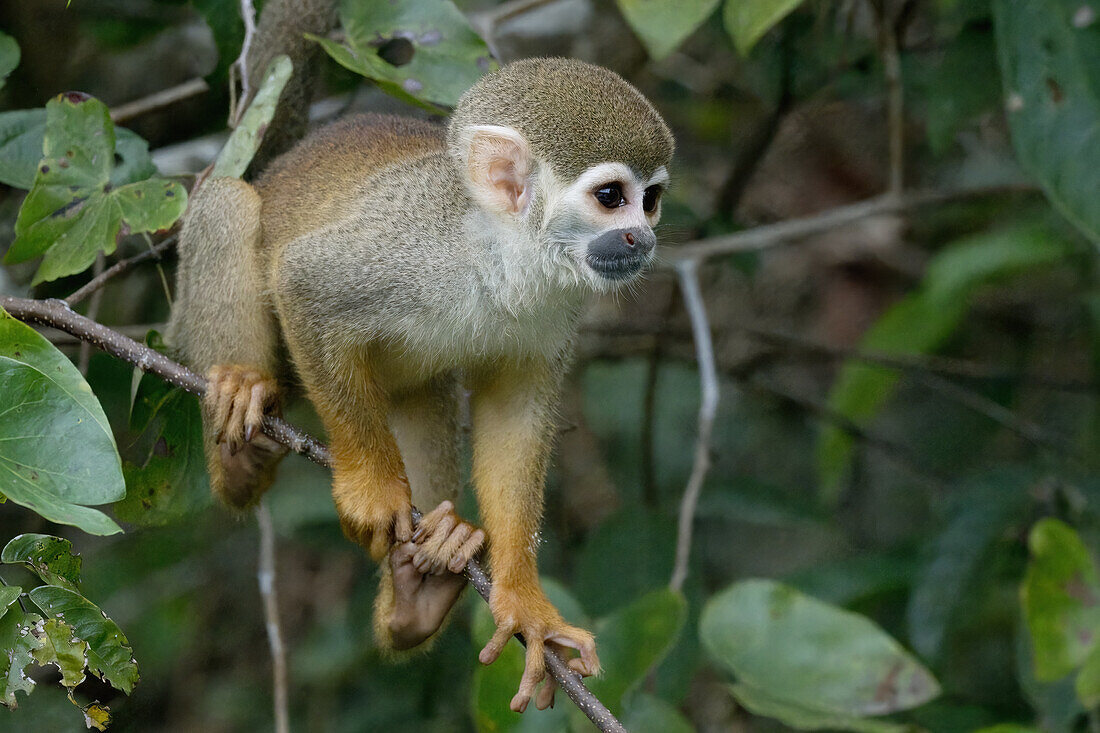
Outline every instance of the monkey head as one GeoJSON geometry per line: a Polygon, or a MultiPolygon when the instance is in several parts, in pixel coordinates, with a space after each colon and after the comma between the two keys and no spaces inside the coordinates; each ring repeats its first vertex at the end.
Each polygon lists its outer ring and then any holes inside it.
{"type": "Polygon", "coordinates": [[[515,260],[535,263],[539,271],[563,284],[582,283],[598,291],[612,290],[634,279],[653,258],[656,240],[653,229],[660,217],[662,194],[667,186],[674,141],[666,124],[646,98],[618,75],[601,67],[569,59],[529,59],[512,63],[478,81],[461,99],[448,127],[448,148],[477,207],[487,214],[487,226],[501,228],[494,238],[504,247],[517,249],[515,260]]]}

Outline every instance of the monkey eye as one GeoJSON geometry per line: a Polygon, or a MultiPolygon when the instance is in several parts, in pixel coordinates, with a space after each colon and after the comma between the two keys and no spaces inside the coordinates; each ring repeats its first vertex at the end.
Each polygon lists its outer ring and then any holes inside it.
{"type": "Polygon", "coordinates": [[[625,205],[625,201],[623,197],[621,182],[612,182],[601,187],[594,192],[594,195],[601,205],[609,209],[613,209],[625,205]]]}
{"type": "Polygon", "coordinates": [[[660,185],[651,185],[645,189],[642,202],[643,210],[648,213],[654,212],[662,192],[660,185]]]}

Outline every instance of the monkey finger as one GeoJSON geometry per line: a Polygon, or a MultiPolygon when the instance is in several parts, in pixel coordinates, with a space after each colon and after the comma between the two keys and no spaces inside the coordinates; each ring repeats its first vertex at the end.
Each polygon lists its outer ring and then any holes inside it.
{"type": "Polygon", "coordinates": [[[413,533],[413,525],[411,509],[407,507],[399,510],[395,516],[393,530],[394,538],[399,542],[405,542],[410,541],[413,533]]]}
{"type": "Polygon", "coordinates": [[[434,509],[423,516],[418,524],[417,528],[412,537],[412,541],[418,541],[434,533],[436,527],[443,517],[451,515],[454,510],[454,504],[449,500],[444,500],[434,509]]]}
{"type": "Polygon", "coordinates": [[[536,697],[536,708],[539,710],[545,710],[553,706],[555,693],[558,685],[555,679],[551,676],[547,676],[546,680],[542,687],[540,688],[536,697]]]}
{"type": "Polygon", "coordinates": [[[476,529],[462,546],[454,554],[448,568],[451,572],[458,573],[462,572],[471,558],[475,556],[483,544],[485,539],[485,535],[484,531],[480,529],[476,529]]]}
{"type": "Polygon", "coordinates": [[[563,630],[547,636],[547,642],[574,649],[580,653],[580,657],[574,660],[570,660],[570,666],[585,676],[590,676],[600,673],[600,664],[595,649],[595,641],[593,636],[588,632],[578,628],[568,626],[563,630]],[[572,662],[577,662],[576,666],[572,662]]]}
{"type": "Polygon", "coordinates": [[[237,391],[233,398],[230,414],[225,427],[225,437],[230,447],[231,454],[237,453],[243,444],[243,431],[249,398],[249,391],[241,389],[237,391]]]}
{"type": "Polygon", "coordinates": [[[479,654],[479,661],[483,664],[487,665],[492,663],[498,658],[506,644],[513,634],[513,629],[508,625],[499,625],[492,637],[479,654]]]}
{"type": "Polygon", "coordinates": [[[262,427],[263,411],[268,390],[265,380],[251,386],[248,404],[244,419],[245,429],[244,436],[245,442],[251,442],[253,437],[262,427]]]}
{"type": "Polygon", "coordinates": [[[371,557],[375,562],[381,561],[389,551],[392,544],[387,532],[381,531],[369,532],[370,536],[370,540],[368,550],[371,557]]]}
{"type": "Polygon", "coordinates": [[[525,711],[538,685],[546,677],[545,664],[545,647],[538,643],[529,643],[526,653],[525,669],[517,692],[510,702],[510,708],[514,711],[520,713],[525,711]]]}
{"type": "Polygon", "coordinates": [[[469,538],[474,530],[474,526],[459,520],[442,543],[436,555],[438,570],[442,572],[448,570],[455,557],[455,554],[469,538]]]}

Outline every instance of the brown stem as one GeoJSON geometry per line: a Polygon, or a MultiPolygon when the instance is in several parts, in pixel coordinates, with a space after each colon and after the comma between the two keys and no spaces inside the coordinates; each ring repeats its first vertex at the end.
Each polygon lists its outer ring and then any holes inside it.
{"type": "Polygon", "coordinates": [[[176,237],[172,236],[135,256],[120,261],[98,274],[90,281],[67,297],[64,301],[71,306],[82,301],[90,295],[98,291],[112,278],[130,269],[136,265],[151,259],[159,259],[161,255],[173,247],[176,241],[176,237]]]}

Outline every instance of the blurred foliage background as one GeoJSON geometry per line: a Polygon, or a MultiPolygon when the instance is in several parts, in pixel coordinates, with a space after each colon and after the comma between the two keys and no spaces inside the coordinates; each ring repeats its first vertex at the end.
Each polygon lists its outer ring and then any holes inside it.
{"type": "MultiPolygon", "coordinates": [[[[659,267],[628,294],[594,301],[583,321],[577,362],[566,385],[539,560],[550,592],[567,618],[596,628],[606,675],[590,685],[631,730],[1100,731],[1100,582],[1093,557],[1100,541],[1100,294],[1097,252],[1100,206],[1100,6],[1087,0],[617,0],[343,2],[342,27],[319,40],[331,56],[313,92],[312,124],[364,109],[433,117],[484,71],[484,57],[574,56],[610,67],[641,88],[671,124],[679,146],[660,231],[667,259],[701,246],[725,247],[698,270],[720,373],[720,397],[685,587],[670,591],[681,497],[693,465],[700,387],[691,327],[674,271],[659,267]],[[834,216],[867,199],[874,210],[795,238],[767,232],[751,247],[730,235],[790,219],[834,216]],[[412,22],[443,28],[447,43],[395,42],[412,22]]],[[[83,374],[111,427],[129,494],[106,509],[126,532],[98,537],[75,528],[76,505],[118,500],[97,472],[80,501],[31,512],[11,477],[0,477],[0,545],[29,532],[66,538],[83,562],[75,566],[64,543],[8,544],[0,566],[0,674],[3,730],[77,730],[86,724],[65,692],[93,719],[108,704],[112,730],[241,731],[272,727],[270,658],[257,583],[258,530],[252,515],[236,516],[210,502],[197,446],[197,403],[128,365],[49,329],[43,333],[83,374]],[[141,677],[130,693],[128,652],[98,669],[87,652],[64,653],[90,636],[37,626],[35,654],[24,648],[30,615],[61,597],[98,606],[123,630],[141,677]]],[[[114,166],[82,172],[81,184],[106,207],[129,186],[189,187],[225,143],[231,67],[245,34],[237,2],[210,0],[43,0],[0,4],[0,253],[0,295],[63,298],[111,262],[143,252],[180,213],[121,209],[125,236],[44,229],[60,201],[40,165],[130,103],[190,81],[190,93],[127,118],[115,131],[114,166]],[[51,101],[71,89],[103,101],[51,101]]],[[[506,710],[523,662],[518,645],[488,669],[475,658],[492,625],[484,604],[470,591],[431,652],[394,663],[373,647],[369,622],[377,569],[339,531],[324,471],[292,455],[267,500],[277,535],[279,609],[290,662],[290,714],[294,730],[554,731],[589,726],[561,695],[555,709],[518,716],[506,710]]],[[[174,259],[134,267],[78,307],[139,340],[167,320],[174,259]]],[[[4,371],[0,397],[0,465],[11,471],[22,428],[35,409],[15,371],[4,371]]],[[[33,334],[0,320],[0,363],[16,363],[33,334]]],[[[20,449],[66,455],[93,450],[90,439],[20,449]]],[[[287,419],[320,434],[307,404],[293,404],[287,419]]],[[[460,512],[477,516],[468,491],[460,512]]]]}

